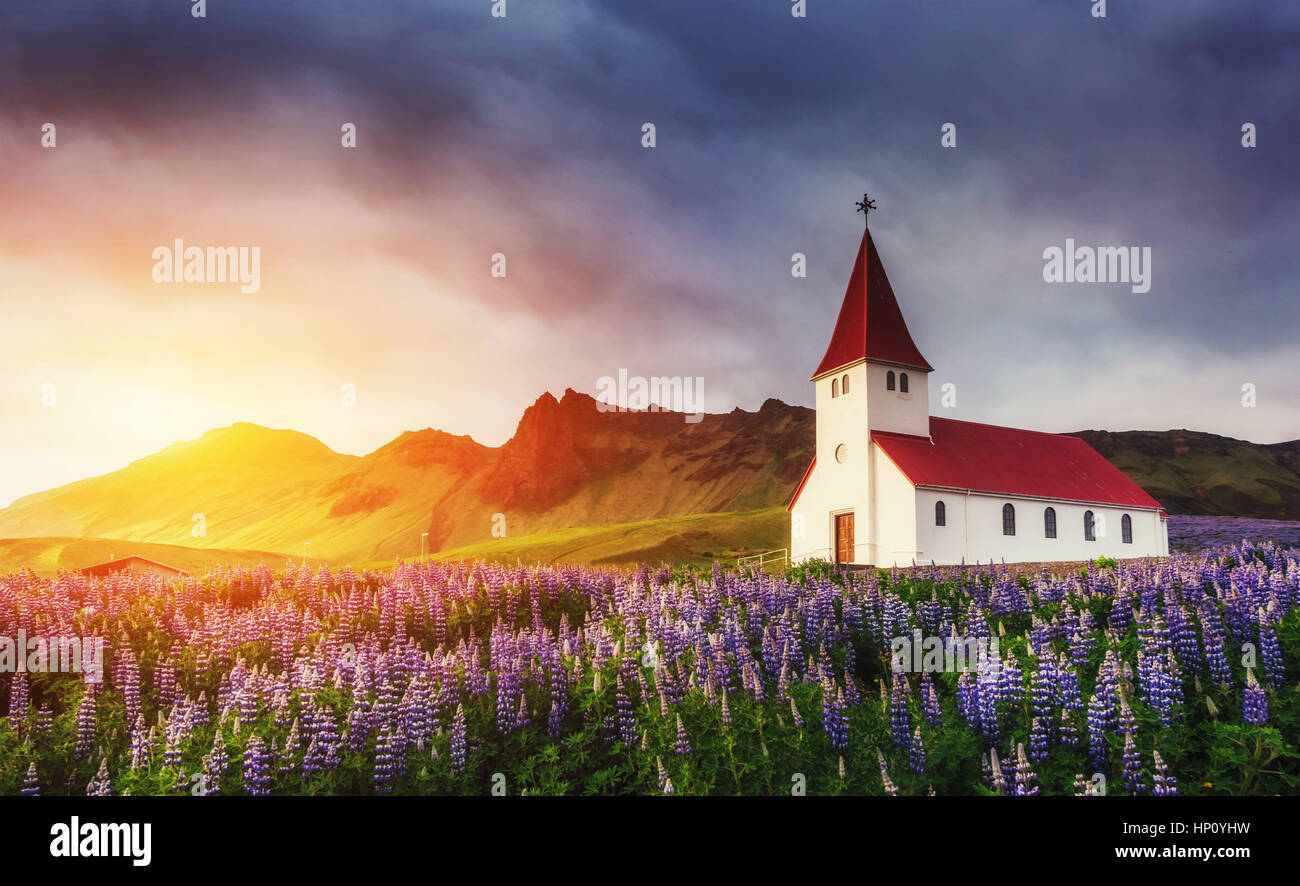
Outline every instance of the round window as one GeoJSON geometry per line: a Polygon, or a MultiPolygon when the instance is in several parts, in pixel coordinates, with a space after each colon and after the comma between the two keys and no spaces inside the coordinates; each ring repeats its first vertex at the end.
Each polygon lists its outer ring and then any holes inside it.
{"type": "Polygon", "coordinates": [[[834,455],[837,462],[842,463],[846,461],[847,455],[847,448],[845,444],[839,444],[836,449],[834,455]]]}

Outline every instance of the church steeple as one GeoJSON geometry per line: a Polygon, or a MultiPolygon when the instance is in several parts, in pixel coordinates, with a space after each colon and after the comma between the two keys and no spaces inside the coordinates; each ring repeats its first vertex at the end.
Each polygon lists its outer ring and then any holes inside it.
{"type": "MultiPolygon", "coordinates": [[[[848,365],[867,359],[919,369],[927,372],[933,370],[913,342],[869,230],[865,229],[856,260],[830,343],[823,359],[812,376],[813,380],[848,365]]],[[[874,208],[874,203],[865,194],[858,210],[865,212],[874,208]]]]}

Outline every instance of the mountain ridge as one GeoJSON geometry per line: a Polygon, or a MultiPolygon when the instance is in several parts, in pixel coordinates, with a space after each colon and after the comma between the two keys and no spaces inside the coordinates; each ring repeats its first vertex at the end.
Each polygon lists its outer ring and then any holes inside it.
{"type": "MultiPolygon", "coordinates": [[[[618,525],[695,514],[751,511],[784,506],[814,454],[815,411],[770,398],[758,409],[705,414],[697,423],[669,411],[605,412],[592,396],[566,389],[559,399],[547,391],[523,412],[510,439],[495,448],[434,428],[406,431],[364,456],[338,453],[311,435],[244,422],[209,430],[195,440],[174,443],[117,471],[25,496],[0,512],[0,537],[88,537],[209,548],[273,551],[361,562],[415,553],[427,532],[429,552],[489,543],[501,535],[515,537],[584,526],[618,525]]],[[[1174,512],[1300,520],[1300,441],[1260,444],[1177,428],[1169,431],[1076,431],[1069,434],[1085,440],[1174,512]]]]}
{"type": "Polygon", "coordinates": [[[365,456],[339,454],[312,436],[243,422],[210,430],[193,441],[179,441],[113,472],[27,496],[0,510],[0,537],[92,537],[205,547],[257,549],[364,561],[419,550],[422,532],[428,532],[430,550],[491,541],[503,528],[511,537],[593,523],[625,523],[695,513],[746,510],[782,504],[812,453],[813,410],[768,401],[759,411],[707,414],[696,424],[671,411],[602,412],[593,397],[567,389],[559,399],[547,391],[525,410],[511,438],[497,448],[432,428],[404,432],[365,456]],[[201,514],[204,534],[194,534],[201,514]]]}

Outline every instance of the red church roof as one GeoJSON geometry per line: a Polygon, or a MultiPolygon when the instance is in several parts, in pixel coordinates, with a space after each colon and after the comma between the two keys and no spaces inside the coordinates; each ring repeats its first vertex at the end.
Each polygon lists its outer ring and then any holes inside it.
{"type": "Polygon", "coordinates": [[[1160,504],[1083,440],[1073,437],[933,417],[929,418],[931,439],[872,430],[872,438],[914,485],[945,487],[982,492],[1049,498],[1159,510],[1160,504]]]}
{"type": "Polygon", "coordinates": [[[869,231],[865,230],[833,334],[825,356],[813,375],[813,379],[865,358],[932,371],[931,367],[913,342],[869,231]]]}

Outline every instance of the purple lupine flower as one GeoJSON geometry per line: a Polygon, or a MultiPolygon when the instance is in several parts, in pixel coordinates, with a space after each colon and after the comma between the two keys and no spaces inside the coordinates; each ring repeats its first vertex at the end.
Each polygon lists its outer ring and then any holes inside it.
{"type": "Polygon", "coordinates": [[[281,751],[278,766],[278,772],[282,774],[292,773],[297,768],[298,762],[295,758],[300,748],[300,740],[299,736],[300,718],[295,718],[292,723],[284,747],[281,751]]]}
{"type": "MultiPolygon", "coordinates": [[[[17,735],[22,736],[28,709],[28,684],[25,670],[18,670],[11,679],[10,688],[10,703],[8,716],[11,727],[17,735]]],[[[23,650],[18,653],[22,655],[27,653],[23,650]]]]}
{"type": "Polygon", "coordinates": [[[823,728],[829,739],[833,749],[841,751],[847,748],[848,734],[848,725],[844,715],[842,703],[842,692],[837,696],[835,689],[829,678],[822,678],[823,728]]]}
{"type": "Polygon", "coordinates": [[[1168,774],[1166,766],[1158,750],[1153,750],[1155,772],[1153,794],[1157,796],[1178,796],[1176,777],[1168,774]]]}
{"type": "Polygon", "coordinates": [[[1212,679],[1221,686],[1228,686],[1233,681],[1226,656],[1223,633],[1217,608],[1212,602],[1207,602],[1201,609],[1201,625],[1205,660],[1212,679]]]}
{"type": "Polygon", "coordinates": [[[1037,763],[1047,759],[1050,732],[1043,716],[1033,716],[1030,734],[1030,741],[1029,758],[1037,763]]]}
{"type": "Polygon", "coordinates": [[[210,796],[220,794],[220,780],[224,775],[229,763],[229,757],[220,726],[217,727],[212,747],[209,754],[203,757],[203,763],[205,783],[205,794],[210,796]]]}
{"type": "Polygon", "coordinates": [[[375,793],[380,794],[391,794],[393,789],[392,783],[396,777],[397,773],[396,755],[394,737],[389,727],[385,726],[380,732],[376,745],[373,773],[373,782],[375,793]]]}
{"type": "Polygon", "coordinates": [[[1126,789],[1133,795],[1141,794],[1146,792],[1145,778],[1141,765],[1141,757],[1136,748],[1132,732],[1125,734],[1123,757],[1123,778],[1126,789]]]}
{"type": "Polygon", "coordinates": [[[1080,687],[1078,674],[1070,664],[1063,652],[1058,658],[1055,670],[1056,684],[1056,699],[1064,709],[1072,711],[1083,712],[1085,708],[1080,687]]]}
{"type": "Polygon", "coordinates": [[[622,673],[619,673],[616,678],[616,694],[615,705],[617,712],[618,731],[620,739],[624,744],[630,747],[635,743],[637,734],[637,719],[626,689],[622,673]]]}
{"type": "MultiPolygon", "coordinates": [[[[345,744],[348,750],[353,753],[362,753],[367,745],[371,717],[364,700],[360,700],[347,714],[345,731],[346,735],[345,744]]],[[[378,713],[374,712],[374,719],[380,719],[378,713]]]]}
{"type": "Polygon", "coordinates": [[[84,689],[83,694],[75,715],[75,729],[74,760],[82,760],[90,754],[94,740],[96,725],[96,701],[94,688],[88,683],[84,689]]]}
{"type": "Polygon", "coordinates": [[[507,664],[496,676],[496,723],[498,731],[502,734],[508,734],[517,727],[518,700],[522,693],[522,680],[513,664],[507,664]]]}
{"type": "Polygon", "coordinates": [[[792,696],[789,700],[790,708],[795,725],[798,729],[804,727],[804,720],[797,707],[792,696]]]}
{"type": "Polygon", "coordinates": [[[30,762],[24,781],[23,786],[20,791],[20,795],[25,796],[38,796],[40,792],[39,780],[35,762],[30,762]]]}
{"type": "Polygon", "coordinates": [[[1015,779],[1014,796],[1035,796],[1040,794],[1040,789],[1036,783],[1037,777],[1032,768],[1025,751],[1023,744],[1017,744],[1017,761],[1015,779]]]}
{"type": "Polygon", "coordinates": [[[679,755],[690,754],[692,749],[689,738],[684,726],[680,713],[676,716],[676,736],[675,753],[679,755]]]}
{"type": "Polygon", "coordinates": [[[1275,599],[1267,610],[1260,608],[1259,615],[1260,650],[1267,681],[1279,689],[1285,684],[1285,671],[1281,647],[1276,628],[1277,607],[1275,599]]]}
{"type": "Polygon", "coordinates": [[[133,771],[147,768],[152,747],[151,737],[153,733],[146,730],[142,715],[137,715],[134,726],[131,731],[130,738],[130,745],[131,757],[130,766],[133,771]]]}
{"type": "Polygon", "coordinates": [[[122,690],[126,719],[126,723],[133,724],[140,715],[139,682],[139,671],[134,654],[129,648],[123,651],[122,666],[122,690]]]}
{"type": "Polygon", "coordinates": [[[1062,746],[1070,748],[1078,747],[1080,738],[1078,730],[1068,710],[1062,708],[1059,727],[1060,742],[1062,746]]]}
{"type": "Polygon", "coordinates": [[[1137,721],[1124,695],[1121,692],[1118,697],[1120,709],[1117,725],[1117,732],[1121,735],[1132,735],[1136,734],[1137,728],[1137,721]]]}
{"type": "Polygon", "coordinates": [[[925,777],[926,758],[920,729],[918,725],[914,732],[909,750],[909,769],[918,776],[925,777]]]}
{"type": "Polygon", "coordinates": [[[921,689],[922,713],[925,720],[930,725],[937,726],[942,724],[942,715],[937,692],[929,672],[927,671],[922,673],[920,680],[921,689]]]}
{"type": "Polygon", "coordinates": [[[883,789],[886,794],[890,796],[898,796],[898,790],[890,777],[885,759],[878,747],[877,750],[878,763],[881,774],[883,789]]]}
{"type": "Polygon", "coordinates": [[[981,726],[980,706],[978,689],[974,676],[970,673],[969,668],[964,668],[959,678],[956,693],[956,699],[958,711],[971,729],[980,730],[981,726]]]}
{"type": "Polygon", "coordinates": [[[1180,662],[1185,669],[1198,671],[1204,666],[1195,630],[1184,605],[1170,602],[1166,607],[1166,620],[1168,624],[1173,648],[1180,662]]]}
{"type": "Polygon", "coordinates": [[[515,722],[515,729],[522,729],[528,726],[532,722],[531,717],[527,707],[526,697],[522,692],[519,696],[515,722]]]}
{"type": "Polygon", "coordinates": [[[991,675],[982,667],[975,684],[975,700],[978,706],[980,729],[984,736],[986,745],[992,747],[1000,742],[1000,728],[996,704],[998,694],[996,675],[991,675]]]}
{"type": "Polygon", "coordinates": [[[458,703],[451,731],[451,751],[452,771],[459,774],[465,770],[467,759],[467,747],[466,724],[463,706],[458,703]]]}
{"type": "Polygon", "coordinates": [[[316,719],[315,733],[310,739],[302,763],[303,776],[309,776],[317,773],[336,769],[340,762],[340,748],[341,742],[332,708],[326,707],[316,719]]]}
{"type": "Polygon", "coordinates": [[[255,796],[269,795],[270,774],[270,756],[262,739],[255,734],[249,740],[245,748],[242,763],[242,774],[245,793],[255,796]]]}
{"type": "Polygon", "coordinates": [[[96,774],[88,784],[86,792],[87,796],[112,796],[112,785],[107,771],[106,758],[101,758],[101,764],[96,774]]]}
{"type": "Polygon", "coordinates": [[[1247,683],[1243,699],[1243,720],[1248,724],[1263,725],[1267,723],[1269,718],[1268,701],[1265,693],[1258,683],[1252,668],[1247,668],[1247,683]]]}
{"type": "Polygon", "coordinates": [[[997,700],[1013,703],[1019,703],[1023,694],[1023,674],[1013,651],[1007,650],[1006,654],[998,666],[997,695],[997,700]]]}
{"type": "Polygon", "coordinates": [[[188,705],[189,726],[191,730],[206,727],[210,723],[209,710],[209,703],[205,691],[201,691],[197,699],[188,705]]]}
{"type": "Polygon", "coordinates": [[[1056,700],[1057,678],[1054,660],[1045,646],[1039,656],[1037,665],[1031,678],[1030,696],[1033,716],[1045,719],[1051,715],[1052,708],[1056,700]]]}
{"type": "Polygon", "coordinates": [[[548,675],[547,685],[551,703],[547,724],[547,734],[556,738],[561,734],[563,722],[567,711],[568,693],[565,669],[548,642],[544,654],[544,666],[548,675]]]}
{"type": "Polygon", "coordinates": [[[33,726],[33,734],[40,736],[48,736],[52,728],[54,715],[49,703],[43,703],[37,712],[33,726]]]}
{"type": "Polygon", "coordinates": [[[997,753],[996,748],[991,748],[988,753],[990,774],[990,789],[1000,795],[1004,795],[1008,794],[1008,786],[1003,773],[997,753]]]}
{"type": "Polygon", "coordinates": [[[892,677],[892,688],[890,710],[892,736],[896,747],[906,748],[910,741],[910,719],[907,703],[910,687],[906,678],[902,673],[894,671],[892,677]]]}
{"type": "Polygon", "coordinates": [[[1089,739],[1090,758],[1097,770],[1102,771],[1108,769],[1109,757],[1109,746],[1105,734],[1109,726],[1109,711],[1105,702],[1100,694],[1094,693],[1089,703],[1087,719],[1087,728],[1089,739]]]}
{"type": "Polygon", "coordinates": [[[164,742],[163,765],[173,769],[179,769],[182,758],[182,744],[188,740],[189,724],[187,713],[181,709],[180,703],[175,703],[173,707],[170,718],[164,722],[164,742]]]}

